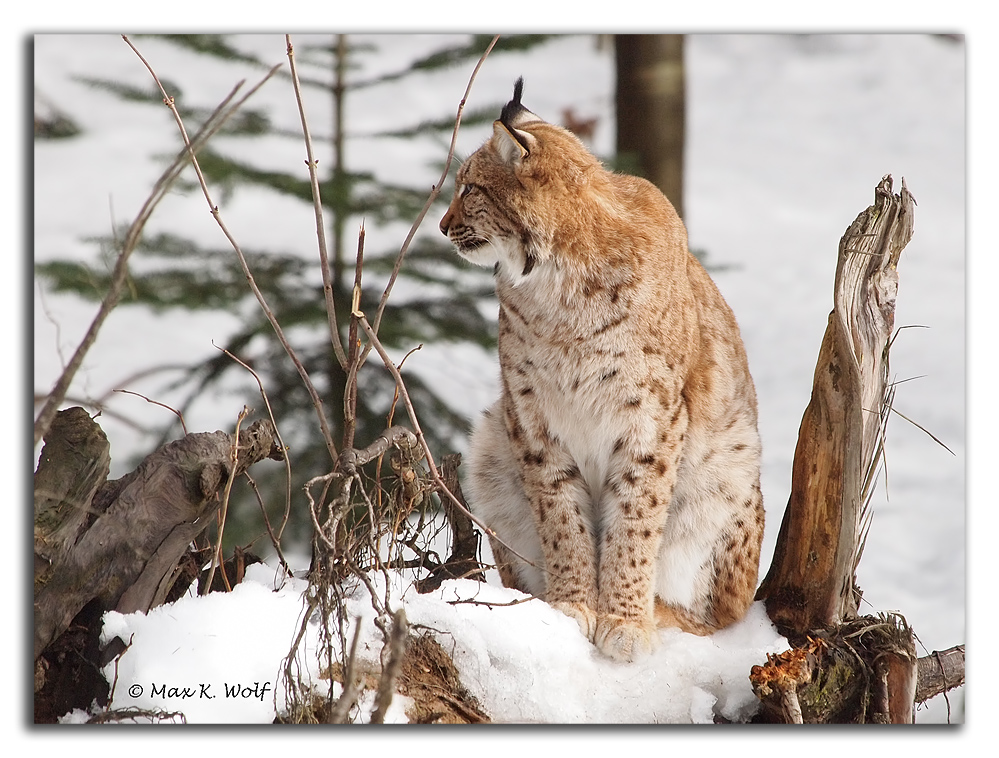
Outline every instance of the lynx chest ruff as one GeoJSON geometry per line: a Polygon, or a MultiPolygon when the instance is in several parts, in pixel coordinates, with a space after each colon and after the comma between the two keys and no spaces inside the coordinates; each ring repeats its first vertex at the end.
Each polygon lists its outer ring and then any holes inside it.
{"type": "Polygon", "coordinates": [[[499,314],[500,397],[479,421],[471,441],[469,494],[472,507],[496,534],[489,540],[504,583],[542,598],[577,621],[583,633],[610,657],[626,661],[654,646],[660,625],[705,635],[742,618],[755,593],[763,525],[755,394],[736,320],[707,274],[687,249],[685,229],[666,198],[645,180],[607,172],[572,134],[539,118],[522,106],[520,80],[494,126],[493,135],[458,171],[455,196],[440,226],[464,258],[495,269],[499,314]]]}

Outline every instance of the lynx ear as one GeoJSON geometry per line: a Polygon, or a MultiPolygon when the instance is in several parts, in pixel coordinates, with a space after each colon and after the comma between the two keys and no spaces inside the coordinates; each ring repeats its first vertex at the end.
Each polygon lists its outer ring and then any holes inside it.
{"type": "Polygon", "coordinates": [[[535,137],[519,128],[524,124],[535,121],[542,121],[539,117],[524,107],[521,102],[524,82],[521,76],[515,83],[513,98],[503,107],[500,118],[493,125],[493,139],[494,145],[504,161],[508,163],[518,163],[529,154],[536,143],[535,137]]]}
{"type": "Polygon", "coordinates": [[[503,161],[509,164],[519,164],[530,152],[535,140],[533,136],[528,133],[511,127],[497,119],[493,125],[493,144],[503,161]]]}

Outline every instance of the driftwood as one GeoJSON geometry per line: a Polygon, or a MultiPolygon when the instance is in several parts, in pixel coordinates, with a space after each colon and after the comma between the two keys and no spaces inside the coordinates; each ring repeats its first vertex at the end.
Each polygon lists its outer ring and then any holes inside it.
{"type": "Polygon", "coordinates": [[[915,201],[903,181],[900,194],[892,193],[892,178],[886,175],[875,189],[875,203],[859,215],[840,240],[834,300],[816,366],[811,399],[803,415],[792,470],[791,493],[778,536],[773,562],[757,593],[774,623],[792,642],[792,649],[753,669],[750,679],[763,705],[758,720],[785,723],[912,723],[915,703],[963,682],[963,647],[958,674],[955,657],[948,657],[943,689],[933,690],[932,675],[945,670],[942,660],[924,665],[917,662],[913,633],[900,615],[858,617],[861,592],[855,581],[869,523],[868,502],[883,456],[884,431],[894,391],[889,380],[889,355],[898,282],[896,269],[901,252],[912,236],[915,201]]]}
{"type": "MultiPolygon", "coordinates": [[[[82,407],[59,411],[46,435],[35,476],[34,583],[34,655],[36,666],[36,721],[40,699],[55,703],[59,698],[53,691],[55,670],[77,655],[81,645],[92,649],[104,611],[144,611],[163,603],[181,571],[177,569],[190,544],[207,528],[221,505],[220,495],[231,473],[237,476],[262,458],[282,458],[270,421],[257,422],[241,432],[235,448],[233,435],[223,432],[191,434],[152,453],[130,475],[106,483],[109,466],[108,441],[99,427],[82,407]],[[85,631],[86,642],[53,644],[65,633],[85,631]],[[49,647],[59,648],[46,657],[49,647]]],[[[91,668],[102,664],[88,653],[91,668]]],[[[58,674],[64,681],[76,676],[58,674]]]]}

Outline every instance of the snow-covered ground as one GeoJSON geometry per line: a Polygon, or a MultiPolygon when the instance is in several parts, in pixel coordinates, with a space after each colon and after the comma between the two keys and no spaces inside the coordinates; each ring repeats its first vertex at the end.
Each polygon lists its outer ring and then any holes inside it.
{"type": "MultiPolygon", "coordinates": [[[[828,311],[839,236],[868,204],[883,173],[905,180],[916,198],[915,236],[901,258],[897,325],[925,325],[902,333],[891,356],[894,378],[922,377],[899,386],[895,407],[948,444],[953,456],[899,417],[889,427],[887,498],[880,496],[859,578],[871,611],[901,610],[928,651],[965,642],[965,49],[960,42],[924,35],[773,36],[694,35],[687,48],[688,135],[685,203],[692,247],[706,251],[719,285],[739,318],[758,389],[764,450],[763,486],[768,518],[762,569],[766,570],[789,489],[790,461],[828,311]]],[[[537,602],[490,611],[484,622],[466,607],[448,605],[446,593],[469,590],[451,585],[437,598],[417,598],[411,607],[458,640],[469,686],[499,687],[501,674],[521,688],[512,709],[495,711],[515,721],[703,720],[712,708],[735,710],[748,685],[730,682],[727,668],[749,649],[762,660],[778,641],[757,616],[709,641],[666,632],[658,655],[624,673],[573,641],[573,630],[537,602]],[[530,633],[543,641],[546,658],[523,641],[530,633]],[[640,694],[642,703],[623,703],[628,691],[640,694]],[[672,697],[658,699],[663,677],[672,697]],[[713,655],[718,668],[714,675],[704,666],[713,655]]],[[[162,167],[155,159],[179,144],[168,111],[123,106],[116,98],[74,82],[73,74],[107,76],[145,87],[147,75],[121,40],[113,35],[35,39],[34,83],[81,123],[85,134],[73,140],[34,146],[35,260],[91,254],[82,238],[108,233],[109,217],[130,219],[162,167]]],[[[257,581],[224,598],[193,599],[156,612],[163,630],[150,619],[112,619],[136,632],[132,656],[138,660],[144,638],[185,633],[170,618],[216,619],[204,635],[230,639],[221,620],[249,612],[258,615],[261,641],[251,662],[241,646],[213,647],[207,638],[177,644],[165,672],[221,682],[269,676],[286,650],[276,638],[293,625],[293,585],[280,594],[264,593],[257,581]]],[[[613,144],[613,60],[584,35],[552,43],[526,56],[494,56],[481,71],[468,106],[504,99],[518,74],[526,78],[525,104],[555,120],[565,107],[600,119],[593,148],[608,155],[613,144]]],[[[233,327],[235,316],[159,315],[125,307],[113,315],[73,389],[79,395],[101,394],[132,371],[155,363],[208,356],[233,327]]],[[[315,255],[311,209],[294,203],[265,206],[263,194],[239,191],[221,209],[236,238],[315,255]]],[[[366,119],[402,111],[408,124],[453,109],[464,89],[470,65],[359,96],[348,105],[361,133],[371,128],[366,119]]],[[[49,387],[93,314],[94,305],[39,292],[35,285],[34,380],[37,390],[49,387]]],[[[166,44],[146,39],[140,46],[162,75],[179,83],[189,101],[211,108],[241,78],[258,75],[234,64],[199,65],[166,44]]],[[[413,355],[407,365],[430,374],[436,365],[462,366],[448,395],[473,416],[496,391],[495,356],[440,347],[413,355]]],[[[428,157],[358,142],[350,152],[351,165],[430,184],[437,179],[428,157]]],[[[158,212],[151,229],[181,228],[200,243],[222,244],[200,195],[172,195],[158,212]]],[[[185,415],[191,429],[232,428],[241,398],[206,398],[185,415]]],[[[405,36],[385,46],[377,64],[395,70],[414,54],[433,49],[442,38],[405,36]]],[[[297,119],[289,85],[271,81],[257,101],[271,107],[275,120],[294,129],[297,119]]],[[[241,38],[242,44],[279,63],[284,58],[283,36],[241,38]]],[[[210,711],[222,703],[207,700],[208,720],[247,721],[268,715],[256,701],[245,711],[210,711]]],[[[142,445],[141,437],[104,416],[113,452],[142,445]]],[[[301,166],[302,151],[276,146],[272,154],[256,157],[280,167],[301,166]]],[[[940,697],[918,714],[919,721],[945,722],[947,704],[940,697]]],[[[459,139],[459,154],[474,151],[483,133],[469,128],[459,139]]],[[[136,669],[128,683],[157,682],[163,670],[136,669]]],[[[964,692],[951,695],[952,720],[962,720],[964,692]]],[[[127,414],[159,413],[120,397],[127,414]]],[[[133,387],[155,393],[161,382],[133,387]]],[[[327,103],[317,101],[310,109],[327,113],[327,103]]]]}
{"type": "MultiPolygon", "coordinates": [[[[747,676],[751,667],[788,648],[757,602],[743,622],[706,639],[674,630],[663,632],[659,649],[645,660],[623,666],[604,657],[580,634],[576,622],[529,596],[468,580],[446,582],[435,594],[419,595],[404,576],[392,574],[390,592],[394,607],[404,606],[409,624],[432,630],[455,662],[463,683],[497,723],[712,723],[716,714],[731,720],[747,720],[758,706],[747,676]]],[[[286,705],[279,672],[301,620],[303,580],[284,581],[272,568],[258,565],[249,568],[247,579],[230,593],[191,598],[141,614],[107,614],[104,635],[133,642],[120,660],[104,669],[109,682],[116,682],[114,707],[183,712],[188,723],[269,723],[286,705]]],[[[363,586],[347,604],[347,616],[360,619],[362,632],[358,649],[358,671],[377,670],[383,641],[373,624],[375,612],[363,586]]],[[[316,655],[319,623],[310,623],[302,654],[302,679],[324,694],[327,690],[316,655]]],[[[394,701],[389,721],[405,722],[405,697],[394,701]]],[[[368,721],[373,693],[367,692],[358,720],[368,721]]],[[[374,575],[379,598],[384,594],[384,576],[374,575]]],[[[79,711],[66,720],[84,718],[79,711]]]]}

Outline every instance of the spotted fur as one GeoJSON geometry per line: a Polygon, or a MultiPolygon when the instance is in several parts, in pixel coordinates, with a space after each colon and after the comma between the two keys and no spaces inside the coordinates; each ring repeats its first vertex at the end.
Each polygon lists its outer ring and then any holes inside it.
{"type": "Polygon", "coordinates": [[[495,267],[499,314],[500,399],[484,414],[471,439],[469,487],[472,507],[500,538],[491,542],[504,584],[537,595],[576,620],[585,635],[613,659],[628,660],[655,646],[657,627],[672,626],[705,635],[743,618],[756,587],[764,515],[760,489],[756,397],[739,331],[732,313],[700,263],[688,252],[685,228],[667,199],[648,181],[607,171],[570,132],[540,119],[521,105],[522,81],[518,80],[514,96],[493,126],[493,136],[459,168],[454,198],[440,225],[462,256],[475,264],[495,267]]]}

